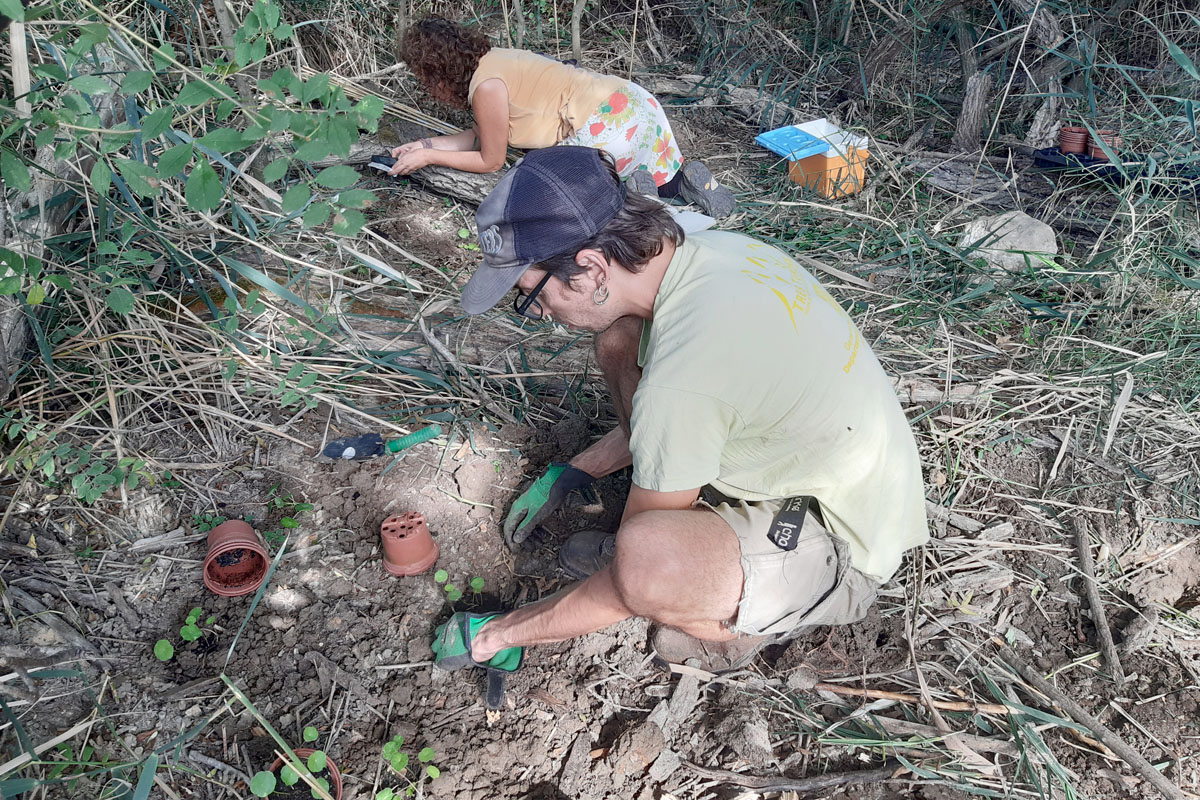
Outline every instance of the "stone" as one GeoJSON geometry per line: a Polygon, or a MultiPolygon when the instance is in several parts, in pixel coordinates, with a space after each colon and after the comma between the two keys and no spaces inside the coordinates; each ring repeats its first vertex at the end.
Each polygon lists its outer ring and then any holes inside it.
{"type": "Polygon", "coordinates": [[[610,754],[615,783],[619,784],[628,779],[637,779],[643,776],[664,749],[665,743],[662,730],[654,723],[644,722],[622,734],[615,743],[610,754]]]}
{"type": "Polygon", "coordinates": [[[990,264],[1012,271],[1020,271],[1028,265],[1037,266],[1041,264],[1038,255],[1050,257],[1058,255],[1059,251],[1055,232],[1050,226],[1020,211],[1010,211],[998,215],[976,219],[965,225],[958,245],[965,250],[970,249],[967,258],[982,257],[990,264]]]}

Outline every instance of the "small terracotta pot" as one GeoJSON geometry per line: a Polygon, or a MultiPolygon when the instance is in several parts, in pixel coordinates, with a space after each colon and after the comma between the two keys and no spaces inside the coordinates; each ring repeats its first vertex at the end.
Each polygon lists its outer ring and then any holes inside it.
{"type": "MultiPolygon", "coordinates": [[[[336,800],[341,800],[343,788],[341,775],[334,761],[327,756],[326,763],[326,768],[329,774],[329,779],[331,784],[330,793],[336,800]]],[[[312,748],[296,748],[292,751],[303,760],[316,751],[312,748]]],[[[276,758],[269,771],[274,773],[283,767],[285,761],[281,758],[276,758]]],[[[301,782],[303,785],[308,788],[308,784],[301,782]]],[[[305,793],[311,794],[311,790],[305,793]]]]}
{"type": "Polygon", "coordinates": [[[1089,147],[1089,154],[1092,158],[1102,160],[1108,160],[1107,156],[1098,144],[1096,140],[1102,141],[1114,152],[1118,151],[1123,141],[1116,131],[1110,130],[1097,130],[1095,139],[1092,140],[1089,147]]]}
{"type": "Polygon", "coordinates": [[[1086,128],[1074,126],[1068,126],[1060,129],[1059,134],[1060,151],[1063,153],[1082,153],[1086,151],[1088,144],[1089,135],[1086,128]]]}
{"type": "Polygon", "coordinates": [[[423,516],[415,511],[390,517],[382,523],[381,534],[383,545],[383,562],[386,570],[393,576],[409,576],[418,574],[430,568],[437,560],[439,553],[438,545],[433,539],[423,516]]]}
{"type": "Polygon", "coordinates": [[[214,528],[208,534],[208,551],[204,561],[203,578],[205,586],[211,591],[221,596],[229,597],[245,595],[256,591],[265,579],[269,562],[269,555],[263,540],[248,523],[240,520],[230,520],[214,528]]]}

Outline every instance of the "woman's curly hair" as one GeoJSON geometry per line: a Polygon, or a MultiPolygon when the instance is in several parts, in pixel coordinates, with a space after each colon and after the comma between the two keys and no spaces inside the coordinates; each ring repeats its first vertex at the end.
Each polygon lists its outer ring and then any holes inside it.
{"type": "Polygon", "coordinates": [[[398,57],[405,62],[416,77],[437,100],[466,109],[469,85],[481,57],[492,48],[485,35],[438,16],[428,16],[409,27],[404,33],[398,48],[398,57]]]}

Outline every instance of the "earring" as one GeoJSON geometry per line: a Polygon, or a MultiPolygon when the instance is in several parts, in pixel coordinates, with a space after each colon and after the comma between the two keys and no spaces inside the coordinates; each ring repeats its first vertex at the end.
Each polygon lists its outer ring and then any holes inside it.
{"type": "Polygon", "coordinates": [[[593,303],[598,306],[606,303],[609,298],[609,289],[606,284],[602,284],[593,292],[593,303]]]}

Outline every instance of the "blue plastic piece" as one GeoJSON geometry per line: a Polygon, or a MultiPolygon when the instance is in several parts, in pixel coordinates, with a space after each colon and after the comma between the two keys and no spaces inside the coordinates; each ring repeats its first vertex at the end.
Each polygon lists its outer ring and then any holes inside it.
{"type": "Polygon", "coordinates": [[[793,126],[789,126],[760,134],[755,139],[756,143],[789,160],[797,160],[826,152],[831,147],[830,143],[798,129],[793,126]]]}

